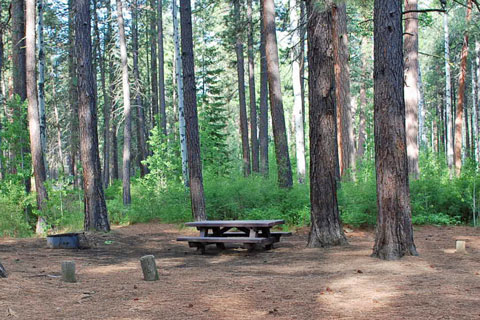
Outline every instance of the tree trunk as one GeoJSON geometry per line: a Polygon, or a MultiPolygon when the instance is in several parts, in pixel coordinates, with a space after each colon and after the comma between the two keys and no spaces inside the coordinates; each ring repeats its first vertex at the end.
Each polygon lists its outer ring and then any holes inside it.
{"type": "Polygon", "coordinates": [[[358,130],[357,155],[357,160],[360,161],[363,159],[365,153],[366,133],[366,119],[365,115],[367,108],[366,84],[368,76],[367,71],[367,56],[365,52],[364,47],[368,38],[364,37],[361,42],[362,46],[361,61],[361,68],[362,76],[361,80],[359,97],[360,101],[359,112],[359,126],[358,130]]]}
{"type": "Polygon", "coordinates": [[[307,247],[323,247],[348,244],[341,225],[336,192],[337,188],[336,174],[338,162],[338,157],[335,139],[336,130],[335,107],[335,82],[333,42],[332,26],[333,22],[332,11],[333,1],[325,1],[324,6],[320,9],[314,0],[308,0],[307,5],[307,11],[309,19],[307,31],[308,35],[308,58],[309,70],[308,81],[309,85],[310,155],[310,190],[311,212],[311,227],[307,247]]]}
{"type": "Polygon", "coordinates": [[[38,67],[38,72],[39,76],[38,83],[38,106],[39,112],[40,128],[41,146],[44,157],[44,162],[45,172],[48,173],[47,148],[46,116],[45,111],[45,54],[44,50],[43,19],[43,0],[38,0],[37,4],[38,10],[38,58],[39,62],[38,67]]]}
{"type": "Polygon", "coordinates": [[[123,107],[124,107],[124,133],[123,156],[123,168],[122,172],[123,188],[123,203],[125,206],[130,205],[131,201],[130,186],[130,174],[131,152],[131,116],[130,93],[130,89],[128,75],[128,69],[127,52],[123,14],[123,7],[122,0],[116,0],[117,12],[117,19],[119,31],[120,56],[121,60],[122,74],[123,107]]]}
{"type": "Polygon", "coordinates": [[[56,85],[57,77],[57,69],[55,65],[53,67],[54,80],[53,78],[52,92],[53,98],[52,104],[54,109],[55,123],[57,134],[58,160],[58,165],[60,165],[60,171],[63,175],[65,171],[64,166],[64,159],[62,141],[61,128],[59,114],[58,110],[57,89],[56,90],[57,84],[56,85]]]}
{"type": "MultiPolygon", "coordinates": [[[[406,115],[406,124],[408,167],[408,171],[413,179],[417,179],[419,174],[418,161],[418,157],[419,151],[417,137],[418,139],[418,112],[419,102],[418,73],[419,68],[418,53],[418,12],[412,12],[405,15],[405,32],[404,45],[405,59],[404,64],[405,82],[404,87],[406,115]]],[[[405,0],[405,10],[418,10],[417,0],[405,0]]]]}
{"type": "Polygon", "coordinates": [[[297,162],[297,181],[302,184],[305,183],[306,170],[305,149],[304,117],[303,113],[302,92],[301,70],[301,66],[303,58],[301,47],[302,42],[300,41],[301,31],[303,27],[300,22],[297,11],[298,1],[291,1],[290,10],[290,21],[293,31],[291,40],[293,45],[292,56],[292,79],[294,98],[294,104],[293,111],[294,115],[295,131],[296,160],[297,162]]]}
{"type": "Polygon", "coordinates": [[[263,6],[264,0],[260,0],[261,21],[260,22],[260,86],[260,104],[259,127],[259,144],[260,150],[259,154],[260,162],[260,172],[265,176],[269,176],[268,143],[268,90],[267,67],[266,62],[265,39],[265,33],[263,13],[263,6]]]}
{"type": "Polygon", "coordinates": [[[378,212],[375,242],[372,256],[387,260],[393,260],[398,259],[405,255],[417,255],[413,237],[413,230],[411,220],[411,214],[406,144],[405,120],[404,79],[402,37],[402,7],[400,1],[380,0],[375,0],[374,11],[374,103],[375,111],[374,120],[376,177],[377,185],[377,200],[378,212]]]}
{"type": "Polygon", "coordinates": [[[284,114],[282,98],[280,74],[278,53],[275,22],[275,11],[274,0],[264,0],[264,12],[265,44],[266,52],[267,68],[269,87],[270,102],[272,119],[276,158],[278,170],[278,183],[281,188],[289,188],[293,186],[292,173],[289,155],[287,138],[284,114]]]}
{"type": "Polygon", "coordinates": [[[70,116],[70,150],[69,173],[73,180],[74,187],[77,187],[77,164],[76,166],[78,151],[78,146],[79,142],[78,138],[79,130],[78,121],[79,117],[78,110],[78,93],[76,85],[78,80],[77,75],[77,60],[75,55],[74,40],[74,8],[75,4],[74,0],[68,0],[69,15],[68,19],[69,31],[69,44],[68,48],[69,52],[69,101],[71,113],[70,116]]]}
{"type": "Polygon", "coordinates": [[[147,158],[146,138],[145,121],[143,103],[142,105],[141,88],[138,57],[139,46],[138,41],[138,0],[133,1],[132,17],[133,23],[132,27],[133,45],[133,69],[135,81],[135,100],[137,111],[137,123],[136,127],[137,131],[137,143],[140,174],[142,178],[146,175],[148,168],[141,162],[147,158]]]}
{"type": "Polygon", "coordinates": [[[421,69],[419,65],[418,68],[418,83],[419,97],[418,104],[419,126],[419,132],[418,136],[419,144],[419,148],[428,146],[427,145],[427,140],[426,109],[424,95],[424,89],[423,85],[421,69]]]}
{"type": "Polygon", "coordinates": [[[190,0],[184,0],[180,9],[181,23],[181,33],[182,55],[184,90],[187,148],[190,183],[190,190],[192,210],[193,216],[195,220],[206,220],[206,213],[202,172],[202,164],[201,160],[197,110],[196,89],[194,67],[193,42],[192,33],[191,8],[190,0]]]}
{"type": "Polygon", "coordinates": [[[152,126],[157,126],[159,123],[158,95],[157,68],[157,41],[154,40],[157,38],[157,32],[156,25],[157,27],[156,14],[156,8],[157,8],[155,0],[150,0],[150,6],[149,10],[150,16],[150,50],[151,58],[150,62],[151,80],[151,101],[152,113],[153,119],[152,126]]]}
{"type": "Polygon", "coordinates": [[[157,20],[158,42],[158,73],[159,91],[160,113],[160,124],[162,131],[165,136],[167,135],[167,122],[166,109],[165,92],[165,88],[164,57],[163,34],[163,9],[162,0],[158,0],[157,20]]]}
{"type": "Polygon", "coordinates": [[[75,44],[76,56],[78,60],[78,83],[80,142],[81,156],[83,170],[84,192],[84,201],[85,219],[84,226],[85,230],[109,231],[110,227],[103,189],[102,183],[98,145],[96,103],[96,98],[93,85],[94,81],[92,65],[91,28],[89,0],[75,0],[75,44]]]}
{"type": "Polygon", "coordinates": [[[259,142],[257,136],[257,110],[255,90],[255,73],[254,64],[253,31],[253,25],[252,16],[253,12],[252,5],[252,0],[248,0],[247,14],[248,18],[248,53],[249,75],[250,120],[251,147],[252,151],[252,171],[257,173],[260,171],[259,166],[259,142]]]}
{"type": "MultiPolygon", "coordinates": [[[[35,19],[36,5],[36,0],[29,0],[25,1],[26,30],[26,79],[28,106],[28,121],[33,172],[34,173],[37,203],[37,207],[41,213],[44,208],[45,203],[48,199],[47,191],[44,184],[46,180],[46,176],[44,156],[42,149],[41,136],[41,132],[37,94],[36,69],[35,31],[36,27],[35,19]]],[[[45,219],[39,214],[36,229],[36,234],[42,234],[46,232],[46,228],[45,219]]]]}
{"type": "Polygon", "coordinates": [[[452,128],[453,124],[452,117],[451,86],[450,63],[449,33],[448,22],[448,14],[446,11],[444,14],[443,27],[444,25],[444,45],[445,67],[445,76],[446,82],[445,86],[446,124],[446,136],[447,144],[446,142],[447,156],[447,164],[451,171],[453,170],[453,139],[452,128]]]}
{"type": "Polygon", "coordinates": [[[476,114],[475,118],[476,130],[476,134],[475,136],[477,148],[476,151],[476,156],[477,162],[480,161],[480,109],[479,111],[480,105],[480,42],[477,37],[475,42],[476,58],[476,87],[477,99],[477,103],[475,107],[476,114]]]}
{"type": "Polygon", "coordinates": [[[178,100],[179,126],[180,142],[181,146],[182,168],[182,172],[185,186],[189,186],[189,169],[187,150],[187,145],[186,126],[184,104],[184,89],[182,71],[182,57],[180,54],[180,47],[178,19],[177,9],[178,11],[176,0],[172,0],[173,25],[174,35],[175,57],[176,57],[175,62],[176,77],[177,82],[178,100]]]}
{"type": "MultiPolygon", "coordinates": [[[[456,111],[455,132],[455,167],[456,177],[460,176],[462,164],[462,159],[461,155],[462,151],[462,128],[463,116],[465,101],[465,91],[467,67],[468,45],[469,36],[468,34],[468,30],[465,30],[464,33],[463,45],[461,53],[461,61],[459,83],[458,95],[458,99],[456,111]]],[[[471,19],[472,4],[472,0],[468,0],[467,5],[466,19],[467,25],[467,29],[471,19]]]]}
{"type": "Polygon", "coordinates": [[[349,168],[355,169],[355,159],[354,142],[351,110],[350,83],[350,73],[348,61],[349,57],[348,44],[346,2],[341,2],[333,6],[333,22],[332,27],[335,64],[335,83],[337,122],[337,136],[339,152],[339,167],[340,175],[344,176],[349,168]]]}
{"type": "Polygon", "coordinates": [[[248,135],[248,126],[246,106],[244,76],[244,58],[243,54],[242,31],[242,27],[240,17],[240,0],[233,0],[235,25],[236,29],[236,43],[235,47],[237,60],[236,64],[237,68],[238,86],[239,96],[240,132],[242,143],[243,172],[246,177],[250,175],[251,171],[250,153],[250,149],[248,135]]]}

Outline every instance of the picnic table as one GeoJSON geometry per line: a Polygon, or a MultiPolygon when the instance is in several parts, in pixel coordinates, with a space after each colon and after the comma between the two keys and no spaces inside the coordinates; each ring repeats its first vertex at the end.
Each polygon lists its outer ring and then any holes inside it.
{"type": "Polygon", "coordinates": [[[291,232],[284,232],[272,231],[271,228],[278,225],[284,224],[285,220],[231,220],[227,221],[223,220],[202,221],[189,222],[184,225],[191,227],[196,227],[200,232],[200,236],[196,237],[179,237],[176,241],[188,241],[190,247],[195,247],[203,254],[207,245],[212,244],[216,244],[217,248],[221,249],[225,249],[225,243],[241,243],[250,251],[254,250],[256,245],[260,245],[265,246],[265,249],[269,250],[273,248],[273,244],[280,241],[280,236],[290,236],[291,232]],[[235,228],[238,231],[230,231],[235,228]]]}

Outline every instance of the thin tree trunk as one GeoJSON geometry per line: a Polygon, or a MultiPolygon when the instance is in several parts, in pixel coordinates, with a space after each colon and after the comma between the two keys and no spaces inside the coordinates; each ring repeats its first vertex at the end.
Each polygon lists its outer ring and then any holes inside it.
{"type": "Polygon", "coordinates": [[[157,41],[154,40],[157,38],[157,31],[156,10],[157,8],[155,0],[150,0],[150,6],[149,10],[150,16],[150,50],[151,58],[150,62],[151,80],[151,99],[152,115],[154,120],[151,125],[155,126],[160,123],[158,118],[159,114],[158,103],[158,96],[157,67],[157,41]]]}
{"type": "MultiPolygon", "coordinates": [[[[28,109],[28,121],[30,141],[30,147],[32,158],[32,164],[35,181],[37,203],[37,207],[42,213],[45,203],[48,199],[48,195],[44,184],[46,180],[46,176],[44,156],[42,149],[41,136],[41,132],[37,92],[36,71],[36,57],[35,34],[36,24],[35,20],[36,4],[36,0],[26,0],[25,5],[26,27],[26,78],[28,109]]],[[[40,214],[37,221],[36,230],[36,234],[42,234],[46,232],[46,226],[44,217],[40,214]]]]}
{"type": "Polygon", "coordinates": [[[142,103],[141,90],[138,55],[139,48],[138,39],[138,0],[134,0],[133,4],[132,15],[133,24],[132,28],[133,38],[133,69],[135,81],[135,100],[137,111],[137,123],[136,127],[137,131],[137,140],[138,156],[140,172],[141,177],[143,177],[147,174],[148,170],[146,166],[143,162],[147,158],[146,138],[145,123],[144,108],[142,103]]]}
{"type": "Polygon", "coordinates": [[[450,63],[449,33],[448,22],[448,14],[446,11],[444,14],[443,27],[444,25],[444,44],[445,66],[445,76],[446,82],[445,86],[446,124],[446,136],[447,144],[446,142],[447,156],[447,164],[451,171],[453,170],[453,139],[452,128],[453,124],[452,117],[451,86],[450,63]]]}
{"type": "Polygon", "coordinates": [[[418,136],[419,142],[419,148],[423,147],[422,146],[426,147],[427,145],[427,136],[426,113],[426,109],[424,95],[424,90],[420,65],[418,67],[418,79],[419,99],[418,104],[419,126],[419,132],[418,136]]]}
{"type": "Polygon", "coordinates": [[[83,166],[84,185],[85,217],[84,226],[85,230],[109,231],[110,227],[103,189],[102,183],[98,144],[96,104],[96,98],[94,90],[94,80],[92,64],[91,27],[89,0],[75,0],[75,46],[76,56],[78,60],[78,84],[80,141],[82,168],[83,166]]]}
{"type": "Polygon", "coordinates": [[[464,116],[464,123],[465,129],[463,134],[464,138],[465,146],[464,158],[463,160],[470,157],[470,146],[471,148],[470,140],[470,133],[469,114],[467,100],[468,99],[465,99],[464,116]]]}
{"type": "Polygon", "coordinates": [[[184,105],[184,89],[182,71],[182,57],[180,54],[180,48],[179,31],[178,18],[177,9],[178,11],[176,0],[172,0],[173,26],[174,35],[175,57],[175,66],[177,83],[178,99],[179,126],[180,142],[181,147],[182,167],[182,172],[185,186],[189,186],[189,175],[188,152],[186,130],[185,114],[184,105]]]}
{"type": "Polygon", "coordinates": [[[366,84],[368,76],[367,71],[367,54],[365,53],[364,46],[368,38],[364,37],[361,42],[362,46],[361,67],[362,76],[361,80],[359,98],[360,98],[359,115],[358,141],[357,144],[357,160],[360,161],[363,159],[365,153],[366,133],[366,119],[365,115],[367,108],[366,84]]]}
{"type": "Polygon", "coordinates": [[[39,59],[38,70],[39,77],[38,82],[38,104],[39,112],[40,128],[41,144],[42,150],[44,157],[44,165],[46,173],[48,173],[48,162],[46,158],[47,154],[47,141],[45,103],[45,54],[44,50],[43,19],[43,0],[38,0],[37,4],[38,12],[38,61],[39,59]]]}
{"type": "Polygon", "coordinates": [[[245,95],[244,73],[244,59],[243,52],[242,31],[242,27],[240,19],[240,0],[233,0],[236,35],[236,43],[235,48],[237,60],[236,64],[237,66],[238,87],[239,95],[240,132],[242,143],[242,148],[243,170],[244,176],[249,176],[251,172],[250,152],[250,148],[248,136],[248,126],[245,95]]]}
{"type": "Polygon", "coordinates": [[[120,56],[121,60],[122,74],[123,107],[124,107],[124,133],[123,156],[123,168],[122,172],[123,188],[123,203],[125,206],[130,205],[131,201],[130,186],[130,175],[131,153],[131,115],[130,92],[130,88],[128,76],[128,69],[127,52],[123,14],[123,7],[122,0],[116,0],[117,12],[117,19],[119,31],[120,56]]]}
{"type": "Polygon", "coordinates": [[[295,128],[295,138],[297,169],[297,176],[298,182],[302,184],[305,183],[306,170],[305,149],[305,144],[304,121],[302,95],[301,66],[303,58],[301,47],[302,42],[300,41],[301,31],[303,27],[298,16],[297,9],[298,1],[291,1],[290,8],[290,22],[294,30],[292,34],[292,43],[293,47],[292,54],[292,79],[294,98],[294,105],[293,109],[295,128]]]}
{"type": "Polygon", "coordinates": [[[476,143],[477,147],[476,152],[476,156],[477,162],[480,161],[480,109],[479,111],[480,105],[480,42],[478,38],[477,38],[475,42],[476,58],[476,85],[477,99],[477,103],[475,107],[476,114],[475,118],[476,130],[476,143]]]}
{"type": "Polygon", "coordinates": [[[73,179],[73,184],[75,188],[77,185],[77,160],[79,139],[79,128],[78,121],[79,117],[78,110],[78,93],[76,85],[78,80],[77,75],[77,59],[75,55],[74,42],[74,8],[75,4],[74,0],[69,0],[68,4],[69,12],[69,35],[68,33],[69,41],[69,99],[71,113],[70,116],[70,151],[69,174],[73,179]]]}
{"type": "Polygon", "coordinates": [[[180,9],[181,25],[182,58],[183,70],[183,77],[185,88],[184,92],[185,106],[186,129],[188,161],[190,182],[190,190],[192,210],[193,216],[195,220],[206,220],[206,213],[201,160],[197,110],[196,89],[194,67],[193,42],[192,34],[191,7],[190,0],[184,0],[180,9]]]}
{"type": "Polygon", "coordinates": [[[413,229],[411,219],[411,214],[405,127],[404,72],[403,65],[402,28],[402,6],[400,1],[382,0],[375,0],[374,11],[374,99],[375,113],[374,117],[375,127],[375,154],[377,189],[377,200],[378,212],[375,242],[372,256],[387,260],[393,260],[398,259],[405,255],[417,255],[413,237],[413,229]]]}
{"type": "Polygon", "coordinates": [[[275,22],[275,8],[273,0],[264,0],[264,20],[267,68],[269,85],[270,103],[276,156],[278,171],[278,183],[281,188],[289,188],[293,186],[291,165],[289,155],[286,129],[282,98],[280,73],[275,22]]]}
{"type": "Polygon", "coordinates": [[[265,32],[263,14],[263,4],[264,0],[260,0],[260,12],[261,16],[260,27],[260,94],[260,104],[259,127],[260,167],[260,172],[265,176],[269,176],[268,143],[268,90],[267,67],[266,62],[265,39],[265,32]]]}
{"type": "Polygon", "coordinates": [[[259,166],[259,142],[257,136],[257,110],[255,90],[255,79],[253,37],[253,25],[252,16],[253,12],[252,5],[252,0],[248,0],[247,12],[248,22],[248,53],[249,75],[249,89],[250,111],[250,131],[251,139],[252,161],[252,171],[257,173],[260,171],[259,166]]]}
{"type": "MultiPolygon", "coordinates": [[[[3,87],[3,74],[4,52],[4,44],[3,39],[4,31],[4,27],[0,25],[0,86],[2,86],[0,93],[0,105],[5,105],[4,101],[5,97],[3,87]]],[[[5,170],[3,160],[4,155],[2,145],[2,123],[4,119],[3,113],[1,108],[0,110],[0,181],[4,179],[5,174],[5,170]]],[[[0,21],[2,18],[2,6],[0,6],[0,21]]]]}
{"type": "MultiPolygon", "coordinates": [[[[468,30],[464,30],[464,34],[463,45],[461,53],[461,61],[459,83],[458,96],[458,100],[456,113],[455,128],[455,170],[457,177],[460,176],[462,164],[462,160],[461,156],[462,150],[462,128],[463,116],[465,101],[465,91],[467,67],[468,45],[468,38],[469,40],[468,30]]],[[[467,25],[467,29],[471,19],[472,4],[472,0],[468,0],[467,5],[466,19],[467,25]]]]}
{"type": "Polygon", "coordinates": [[[353,130],[352,122],[350,88],[350,73],[348,61],[349,56],[348,47],[347,21],[346,10],[346,2],[341,2],[333,5],[333,22],[332,27],[335,64],[335,81],[337,121],[337,136],[339,152],[339,167],[340,175],[343,176],[346,174],[347,170],[355,168],[355,158],[353,130]]]}
{"type": "Polygon", "coordinates": [[[331,26],[333,22],[332,9],[333,1],[325,1],[322,9],[318,8],[315,0],[308,0],[307,5],[307,12],[309,17],[308,26],[308,58],[309,70],[308,81],[309,85],[310,127],[310,190],[311,212],[311,227],[307,247],[324,247],[347,244],[340,219],[336,192],[337,188],[336,174],[338,163],[336,143],[335,97],[335,74],[334,67],[335,61],[332,49],[334,39],[331,26]]]}
{"type": "Polygon", "coordinates": [[[56,66],[54,64],[53,68],[53,72],[54,76],[52,88],[53,101],[52,102],[54,110],[55,121],[55,125],[57,133],[57,139],[58,155],[59,159],[58,163],[60,166],[60,171],[63,175],[65,169],[64,168],[64,159],[62,143],[61,127],[58,109],[57,90],[56,88],[57,72],[56,66]]]}
{"type": "Polygon", "coordinates": [[[158,42],[158,72],[159,92],[160,114],[160,124],[162,131],[165,136],[167,135],[167,119],[166,112],[165,89],[165,83],[164,60],[163,32],[163,9],[162,0],[158,0],[157,20],[158,42]]]}

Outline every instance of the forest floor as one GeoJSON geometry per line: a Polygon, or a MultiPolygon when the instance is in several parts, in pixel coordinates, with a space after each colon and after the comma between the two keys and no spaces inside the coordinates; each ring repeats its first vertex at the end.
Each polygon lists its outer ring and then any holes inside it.
{"type": "Polygon", "coordinates": [[[318,249],[305,248],[308,229],[297,230],[292,237],[282,239],[274,250],[249,253],[241,248],[218,251],[214,246],[207,248],[206,255],[200,255],[186,244],[175,242],[177,236],[198,233],[192,229],[180,229],[174,225],[151,223],[116,228],[109,234],[95,236],[96,246],[85,250],[47,249],[45,239],[0,239],[0,259],[9,273],[8,279],[0,279],[0,319],[235,319],[480,319],[480,230],[467,227],[415,227],[415,239],[420,257],[406,257],[399,261],[387,262],[369,257],[374,241],[374,232],[357,230],[347,233],[350,245],[338,248],[318,249]],[[138,258],[147,254],[155,255],[161,279],[155,282],[144,282],[138,258]],[[75,260],[78,283],[64,283],[59,279],[61,261],[75,260]],[[455,239],[467,239],[467,254],[455,254],[455,239]]]}

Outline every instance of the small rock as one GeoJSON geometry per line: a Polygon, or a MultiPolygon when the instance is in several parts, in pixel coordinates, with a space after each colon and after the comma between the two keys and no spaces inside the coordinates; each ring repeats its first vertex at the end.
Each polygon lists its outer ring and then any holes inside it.
{"type": "Polygon", "coordinates": [[[134,285],[133,287],[134,289],[138,289],[137,285],[134,285]]]}
{"type": "Polygon", "coordinates": [[[362,274],[363,272],[363,271],[359,269],[358,271],[357,269],[357,273],[362,274]]]}
{"type": "Polygon", "coordinates": [[[194,307],[192,306],[194,305],[190,303],[188,306],[190,308],[194,307]]]}

